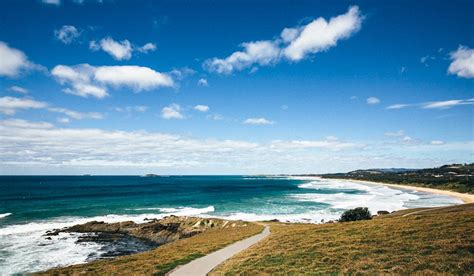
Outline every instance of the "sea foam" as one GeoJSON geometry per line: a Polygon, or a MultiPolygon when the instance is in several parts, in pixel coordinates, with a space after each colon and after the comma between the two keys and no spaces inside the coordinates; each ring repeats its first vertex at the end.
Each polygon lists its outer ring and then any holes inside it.
{"type": "Polygon", "coordinates": [[[11,215],[13,213],[2,213],[4,214],[0,214],[0,219],[3,218],[4,218],[11,215]]]}
{"type": "Polygon", "coordinates": [[[102,216],[86,217],[60,217],[48,220],[6,226],[0,229],[0,247],[4,252],[8,252],[7,256],[2,256],[0,268],[0,275],[7,274],[25,273],[44,270],[59,266],[64,266],[86,262],[90,255],[95,255],[100,252],[100,245],[93,243],[75,243],[82,234],[72,233],[62,233],[57,236],[52,236],[50,241],[43,236],[47,230],[58,229],[84,223],[91,221],[103,221],[109,223],[125,221],[133,221],[137,223],[143,223],[147,219],[155,218],[158,219],[171,215],[183,216],[200,215],[214,211],[214,206],[209,206],[202,208],[183,207],[177,208],[170,208],[163,210],[159,213],[150,213],[134,215],[118,215],[114,214],[102,216]]]}
{"type": "Polygon", "coordinates": [[[311,177],[302,177],[297,179],[310,181],[310,182],[298,185],[298,188],[315,190],[315,193],[293,194],[289,196],[301,201],[326,203],[331,205],[331,208],[342,209],[348,209],[358,207],[368,207],[373,214],[380,210],[393,211],[409,208],[439,206],[457,204],[463,203],[459,199],[443,195],[431,194],[405,189],[394,188],[378,184],[366,182],[358,182],[347,180],[326,179],[311,177]],[[345,191],[354,190],[359,191],[359,193],[340,192],[336,193],[321,193],[317,191],[323,191],[328,189],[345,191]]]}

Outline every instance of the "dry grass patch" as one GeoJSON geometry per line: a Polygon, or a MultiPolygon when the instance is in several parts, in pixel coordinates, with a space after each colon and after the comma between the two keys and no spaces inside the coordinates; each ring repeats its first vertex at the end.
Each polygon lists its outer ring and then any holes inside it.
{"type": "Polygon", "coordinates": [[[253,274],[352,273],[409,273],[436,273],[471,274],[474,270],[474,203],[446,208],[439,208],[417,214],[402,217],[403,211],[398,215],[388,215],[374,220],[320,225],[302,224],[287,224],[277,223],[271,224],[271,236],[249,249],[237,255],[215,269],[211,274],[216,275],[253,274]]]}
{"type": "Polygon", "coordinates": [[[90,274],[94,275],[99,274],[142,275],[164,275],[176,267],[224,247],[237,241],[259,233],[263,230],[263,226],[257,224],[244,222],[236,222],[236,226],[222,229],[211,230],[195,236],[163,245],[154,250],[132,255],[119,257],[108,260],[101,260],[89,263],[54,269],[37,274],[44,275],[79,275],[90,274]]]}

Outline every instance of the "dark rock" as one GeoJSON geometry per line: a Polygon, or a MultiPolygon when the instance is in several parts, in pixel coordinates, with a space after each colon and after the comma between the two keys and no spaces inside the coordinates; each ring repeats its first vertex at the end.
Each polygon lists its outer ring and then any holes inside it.
{"type": "Polygon", "coordinates": [[[378,210],[377,215],[385,215],[390,214],[390,212],[383,210],[379,211],[378,210]]]}

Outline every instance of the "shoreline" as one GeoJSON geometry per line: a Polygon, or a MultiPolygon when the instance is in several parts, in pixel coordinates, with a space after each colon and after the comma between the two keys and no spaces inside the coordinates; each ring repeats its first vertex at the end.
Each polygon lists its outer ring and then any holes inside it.
{"type": "MultiPolygon", "coordinates": [[[[365,183],[379,185],[383,185],[389,187],[403,189],[411,190],[430,193],[442,195],[446,195],[454,197],[459,199],[463,201],[464,204],[470,203],[474,203],[474,195],[470,194],[451,191],[424,187],[397,184],[393,184],[381,182],[367,181],[363,180],[347,179],[339,179],[339,178],[336,180],[343,180],[356,182],[361,183],[365,183]]],[[[337,179],[335,178],[330,178],[333,179],[337,179]]]]}

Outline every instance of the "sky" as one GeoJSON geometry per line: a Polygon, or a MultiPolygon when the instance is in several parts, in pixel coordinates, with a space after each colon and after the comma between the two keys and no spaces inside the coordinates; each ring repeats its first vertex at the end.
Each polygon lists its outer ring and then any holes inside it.
{"type": "Polygon", "coordinates": [[[0,0],[0,174],[273,174],[343,172],[356,169],[397,167],[414,168],[432,167],[450,163],[474,162],[474,16],[474,1],[234,1],[16,0],[0,0]]]}

